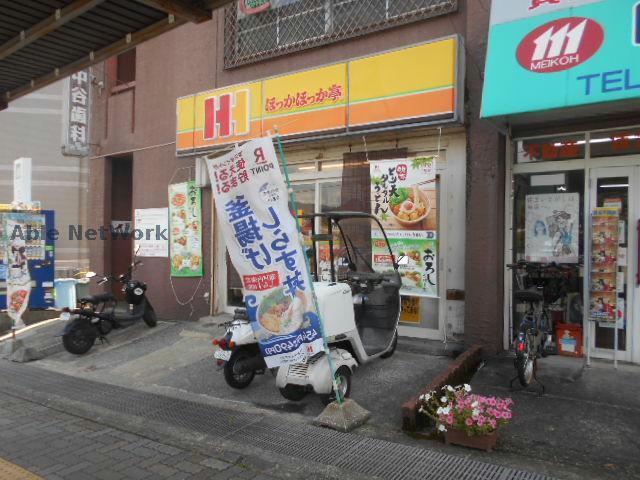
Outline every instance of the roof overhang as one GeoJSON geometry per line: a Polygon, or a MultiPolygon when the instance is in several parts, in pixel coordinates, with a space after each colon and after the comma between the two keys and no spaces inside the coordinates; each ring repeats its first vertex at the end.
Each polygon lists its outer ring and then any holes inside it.
{"type": "Polygon", "coordinates": [[[199,23],[211,19],[211,11],[234,0],[22,0],[18,2],[0,2],[0,110],[6,107],[9,102],[94,64],[130,49],[145,41],[188,22],[199,23]]]}

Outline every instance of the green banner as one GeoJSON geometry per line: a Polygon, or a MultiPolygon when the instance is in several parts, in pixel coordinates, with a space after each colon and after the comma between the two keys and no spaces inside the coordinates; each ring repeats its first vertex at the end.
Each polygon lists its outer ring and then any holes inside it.
{"type": "Polygon", "coordinates": [[[201,202],[201,193],[200,188],[195,186],[194,180],[184,183],[169,185],[169,216],[171,276],[178,277],[197,277],[203,275],[202,243],[201,202]]]}

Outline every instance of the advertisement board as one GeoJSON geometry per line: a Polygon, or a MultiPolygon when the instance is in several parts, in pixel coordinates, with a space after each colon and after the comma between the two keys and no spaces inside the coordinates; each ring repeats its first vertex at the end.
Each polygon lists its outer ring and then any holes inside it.
{"type": "MultiPolygon", "coordinates": [[[[398,261],[402,284],[401,294],[434,297],[438,297],[437,274],[437,203],[436,180],[436,158],[431,156],[405,159],[374,161],[370,161],[371,189],[371,211],[380,221],[384,228],[394,256],[398,261]]],[[[389,256],[381,231],[372,230],[372,246],[373,268],[379,271],[391,269],[392,260],[389,256]]]]}
{"type": "Polygon", "coordinates": [[[239,142],[275,133],[276,128],[281,136],[319,135],[323,132],[343,132],[395,123],[405,123],[454,119],[458,108],[458,37],[450,37],[362,58],[264,79],[249,83],[225,87],[184,97],[177,99],[176,149],[178,153],[186,153],[239,142]]]}
{"type": "Polygon", "coordinates": [[[151,208],[147,209],[134,209],[134,249],[139,257],[168,257],[168,239],[166,235],[168,230],[168,208],[151,208]]]}
{"type": "Polygon", "coordinates": [[[580,193],[559,193],[555,194],[526,195],[525,228],[525,255],[526,261],[548,263],[552,262],[561,263],[578,263],[579,257],[579,219],[580,193]]]}
{"type": "Polygon", "coordinates": [[[271,139],[263,138],[248,142],[226,155],[207,161],[219,224],[232,262],[242,281],[247,312],[267,366],[271,368],[301,362],[324,349],[319,317],[314,304],[311,282],[295,220],[288,206],[288,191],[283,178],[271,139]]]}
{"type": "Polygon", "coordinates": [[[619,229],[619,212],[617,208],[604,207],[595,209],[592,213],[592,255],[590,267],[590,309],[589,316],[590,320],[602,323],[611,323],[615,324],[617,315],[617,300],[618,296],[617,277],[618,237],[619,229]]]}
{"type": "Polygon", "coordinates": [[[195,181],[169,185],[169,240],[171,271],[171,275],[175,277],[193,277],[202,276],[203,272],[202,253],[201,190],[195,186],[195,181]]]}
{"type": "Polygon", "coordinates": [[[638,0],[560,0],[552,2],[536,2],[532,0],[494,0],[485,73],[482,110],[482,117],[486,118],[640,98],[640,43],[637,39],[639,17],[638,0]]]}

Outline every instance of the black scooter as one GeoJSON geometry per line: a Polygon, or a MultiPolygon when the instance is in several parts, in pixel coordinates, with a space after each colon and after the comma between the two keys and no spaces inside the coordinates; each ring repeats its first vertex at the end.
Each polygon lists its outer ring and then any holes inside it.
{"type": "MultiPolygon", "coordinates": [[[[129,306],[127,312],[116,312],[117,301],[112,294],[106,293],[80,298],[76,309],[63,311],[61,318],[68,320],[61,335],[65,349],[72,354],[81,355],[87,353],[92,347],[98,338],[104,343],[106,335],[113,329],[121,328],[141,319],[150,327],[156,327],[157,319],[154,309],[146,296],[147,285],[133,277],[136,267],[143,262],[134,260],[126,273],[116,278],[109,276],[103,276],[97,283],[102,285],[115,280],[122,284],[122,290],[129,306]]],[[[84,278],[93,278],[96,274],[89,271],[84,278]]]]}

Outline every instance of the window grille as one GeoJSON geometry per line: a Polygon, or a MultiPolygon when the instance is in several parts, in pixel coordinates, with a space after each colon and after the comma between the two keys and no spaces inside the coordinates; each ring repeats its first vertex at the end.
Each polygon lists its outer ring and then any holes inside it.
{"type": "Polygon", "coordinates": [[[240,12],[237,3],[232,3],[225,8],[225,68],[230,68],[322,45],[453,12],[457,10],[459,0],[276,0],[269,10],[247,16],[240,12]]]}

